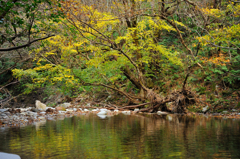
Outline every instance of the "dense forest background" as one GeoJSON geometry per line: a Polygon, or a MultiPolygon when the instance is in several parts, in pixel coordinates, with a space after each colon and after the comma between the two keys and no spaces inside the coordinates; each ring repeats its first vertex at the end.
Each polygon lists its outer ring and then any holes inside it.
{"type": "Polygon", "coordinates": [[[203,106],[213,112],[220,112],[226,109],[231,110],[240,108],[240,23],[240,2],[233,0],[140,0],[52,0],[0,0],[0,105],[14,105],[33,104],[36,99],[49,102],[49,107],[65,100],[73,100],[77,102],[90,102],[96,105],[106,104],[113,105],[134,105],[145,108],[141,111],[153,112],[159,110],[170,110],[174,112],[185,112],[186,108],[192,111],[201,111],[203,106]]]}

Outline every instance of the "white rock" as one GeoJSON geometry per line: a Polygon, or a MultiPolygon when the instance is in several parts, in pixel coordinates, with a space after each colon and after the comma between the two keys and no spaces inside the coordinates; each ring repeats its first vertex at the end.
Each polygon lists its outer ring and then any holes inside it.
{"type": "Polygon", "coordinates": [[[160,115],[166,115],[170,113],[166,112],[158,111],[157,114],[160,115]]]}
{"type": "Polygon", "coordinates": [[[135,112],[139,111],[139,108],[135,108],[134,111],[135,112]]]}
{"type": "Polygon", "coordinates": [[[40,120],[44,120],[46,118],[41,116],[37,118],[40,120]]]}
{"type": "Polygon", "coordinates": [[[35,104],[37,109],[42,110],[46,110],[46,105],[42,103],[38,100],[36,100],[36,104],[35,104]]]}
{"type": "Polygon", "coordinates": [[[15,115],[11,117],[15,120],[19,120],[20,118],[17,116],[15,115]]]}
{"type": "Polygon", "coordinates": [[[208,105],[204,107],[203,106],[202,112],[204,112],[205,113],[208,109],[209,108],[208,105]]]}
{"type": "Polygon", "coordinates": [[[122,113],[126,115],[130,115],[131,113],[131,111],[122,111],[122,113]]]}
{"type": "Polygon", "coordinates": [[[8,116],[4,113],[1,113],[0,116],[8,116]]]}
{"type": "Polygon", "coordinates": [[[98,115],[106,115],[107,113],[107,111],[100,111],[100,112],[96,114],[98,115]]]}
{"type": "Polygon", "coordinates": [[[92,112],[97,112],[98,110],[97,109],[93,109],[92,112]]]}
{"type": "Polygon", "coordinates": [[[113,111],[117,113],[120,111],[116,109],[113,111]]]}
{"type": "Polygon", "coordinates": [[[0,109],[0,112],[4,112],[8,110],[9,109],[0,109]]]}
{"type": "Polygon", "coordinates": [[[10,117],[6,116],[1,117],[4,119],[10,119],[8,118],[10,117]]]}
{"type": "Polygon", "coordinates": [[[26,113],[30,116],[36,116],[38,114],[34,112],[28,112],[26,113]]]}
{"type": "Polygon", "coordinates": [[[73,108],[73,111],[77,111],[77,108],[73,108]]]}
{"type": "Polygon", "coordinates": [[[8,112],[3,112],[7,115],[11,115],[11,113],[7,111],[8,112]]]}
{"type": "Polygon", "coordinates": [[[29,110],[28,109],[22,108],[20,108],[21,112],[25,112],[29,110]]]}
{"type": "Polygon", "coordinates": [[[66,109],[66,111],[71,112],[73,112],[73,109],[66,109]]]}
{"type": "Polygon", "coordinates": [[[84,109],[84,112],[88,112],[89,110],[88,109],[84,109]]]}

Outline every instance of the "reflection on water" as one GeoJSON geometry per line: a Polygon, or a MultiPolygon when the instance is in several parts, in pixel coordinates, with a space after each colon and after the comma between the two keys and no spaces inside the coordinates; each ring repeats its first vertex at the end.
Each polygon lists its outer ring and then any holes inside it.
{"type": "Polygon", "coordinates": [[[201,116],[189,117],[188,116],[174,115],[161,116],[157,115],[125,115],[121,114],[103,119],[95,115],[90,114],[76,117],[66,118],[63,120],[53,121],[49,121],[34,126],[30,126],[19,128],[0,129],[0,152],[14,153],[21,156],[22,159],[53,158],[117,158],[240,158],[240,130],[239,132],[240,121],[231,119],[220,119],[201,116]]]}

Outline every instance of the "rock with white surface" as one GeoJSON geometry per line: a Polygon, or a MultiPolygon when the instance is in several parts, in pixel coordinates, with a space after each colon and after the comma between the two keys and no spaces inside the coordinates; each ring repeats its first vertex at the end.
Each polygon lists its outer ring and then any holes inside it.
{"type": "Polygon", "coordinates": [[[44,110],[45,112],[46,108],[46,105],[43,103],[42,103],[38,100],[37,99],[35,104],[37,109],[40,110],[44,110]]]}
{"type": "Polygon", "coordinates": [[[158,111],[157,114],[160,115],[165,115],[170,114],[168,112],[158,111]]]}
{"type": "Polygon", "coordinates": [[[102,110],[98,113],[96,114],[99,115],[106,115],[107,113],[107,111],[103,110],[102,110]]]}
{"type": "Polygon", "coordinates": [[[206,111],[210,108],[208,106],[204,106],[206,107],[203,107],[202,111],[203,113],[208,112],[206,111]]]}
{"type": "Polygon", "coordinates": [[[122,113],[126,115],[130,115],[131,113],[131,111],[122,111],[122,113]]]}

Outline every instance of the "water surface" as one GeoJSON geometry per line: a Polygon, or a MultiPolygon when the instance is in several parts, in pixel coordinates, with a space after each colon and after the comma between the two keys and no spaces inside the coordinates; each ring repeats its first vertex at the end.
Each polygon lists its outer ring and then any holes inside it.
{"type": "Polygon", "coordinates": [[[5,152],[19,155],[23,159],[54,158],[76,158],[93,158],[145,158],[240,158],[240,133],[239,128],[240,124],[240,120],[217,118],[213,118],[201,116],[192,116],[170,115],[166,116],[152,115],[127,115],[121,114],[103,119],[93,114],[76,116],[55,121],[48,121],[45,123],[18,128],[0,128],[0,152],[5,152]]]}

